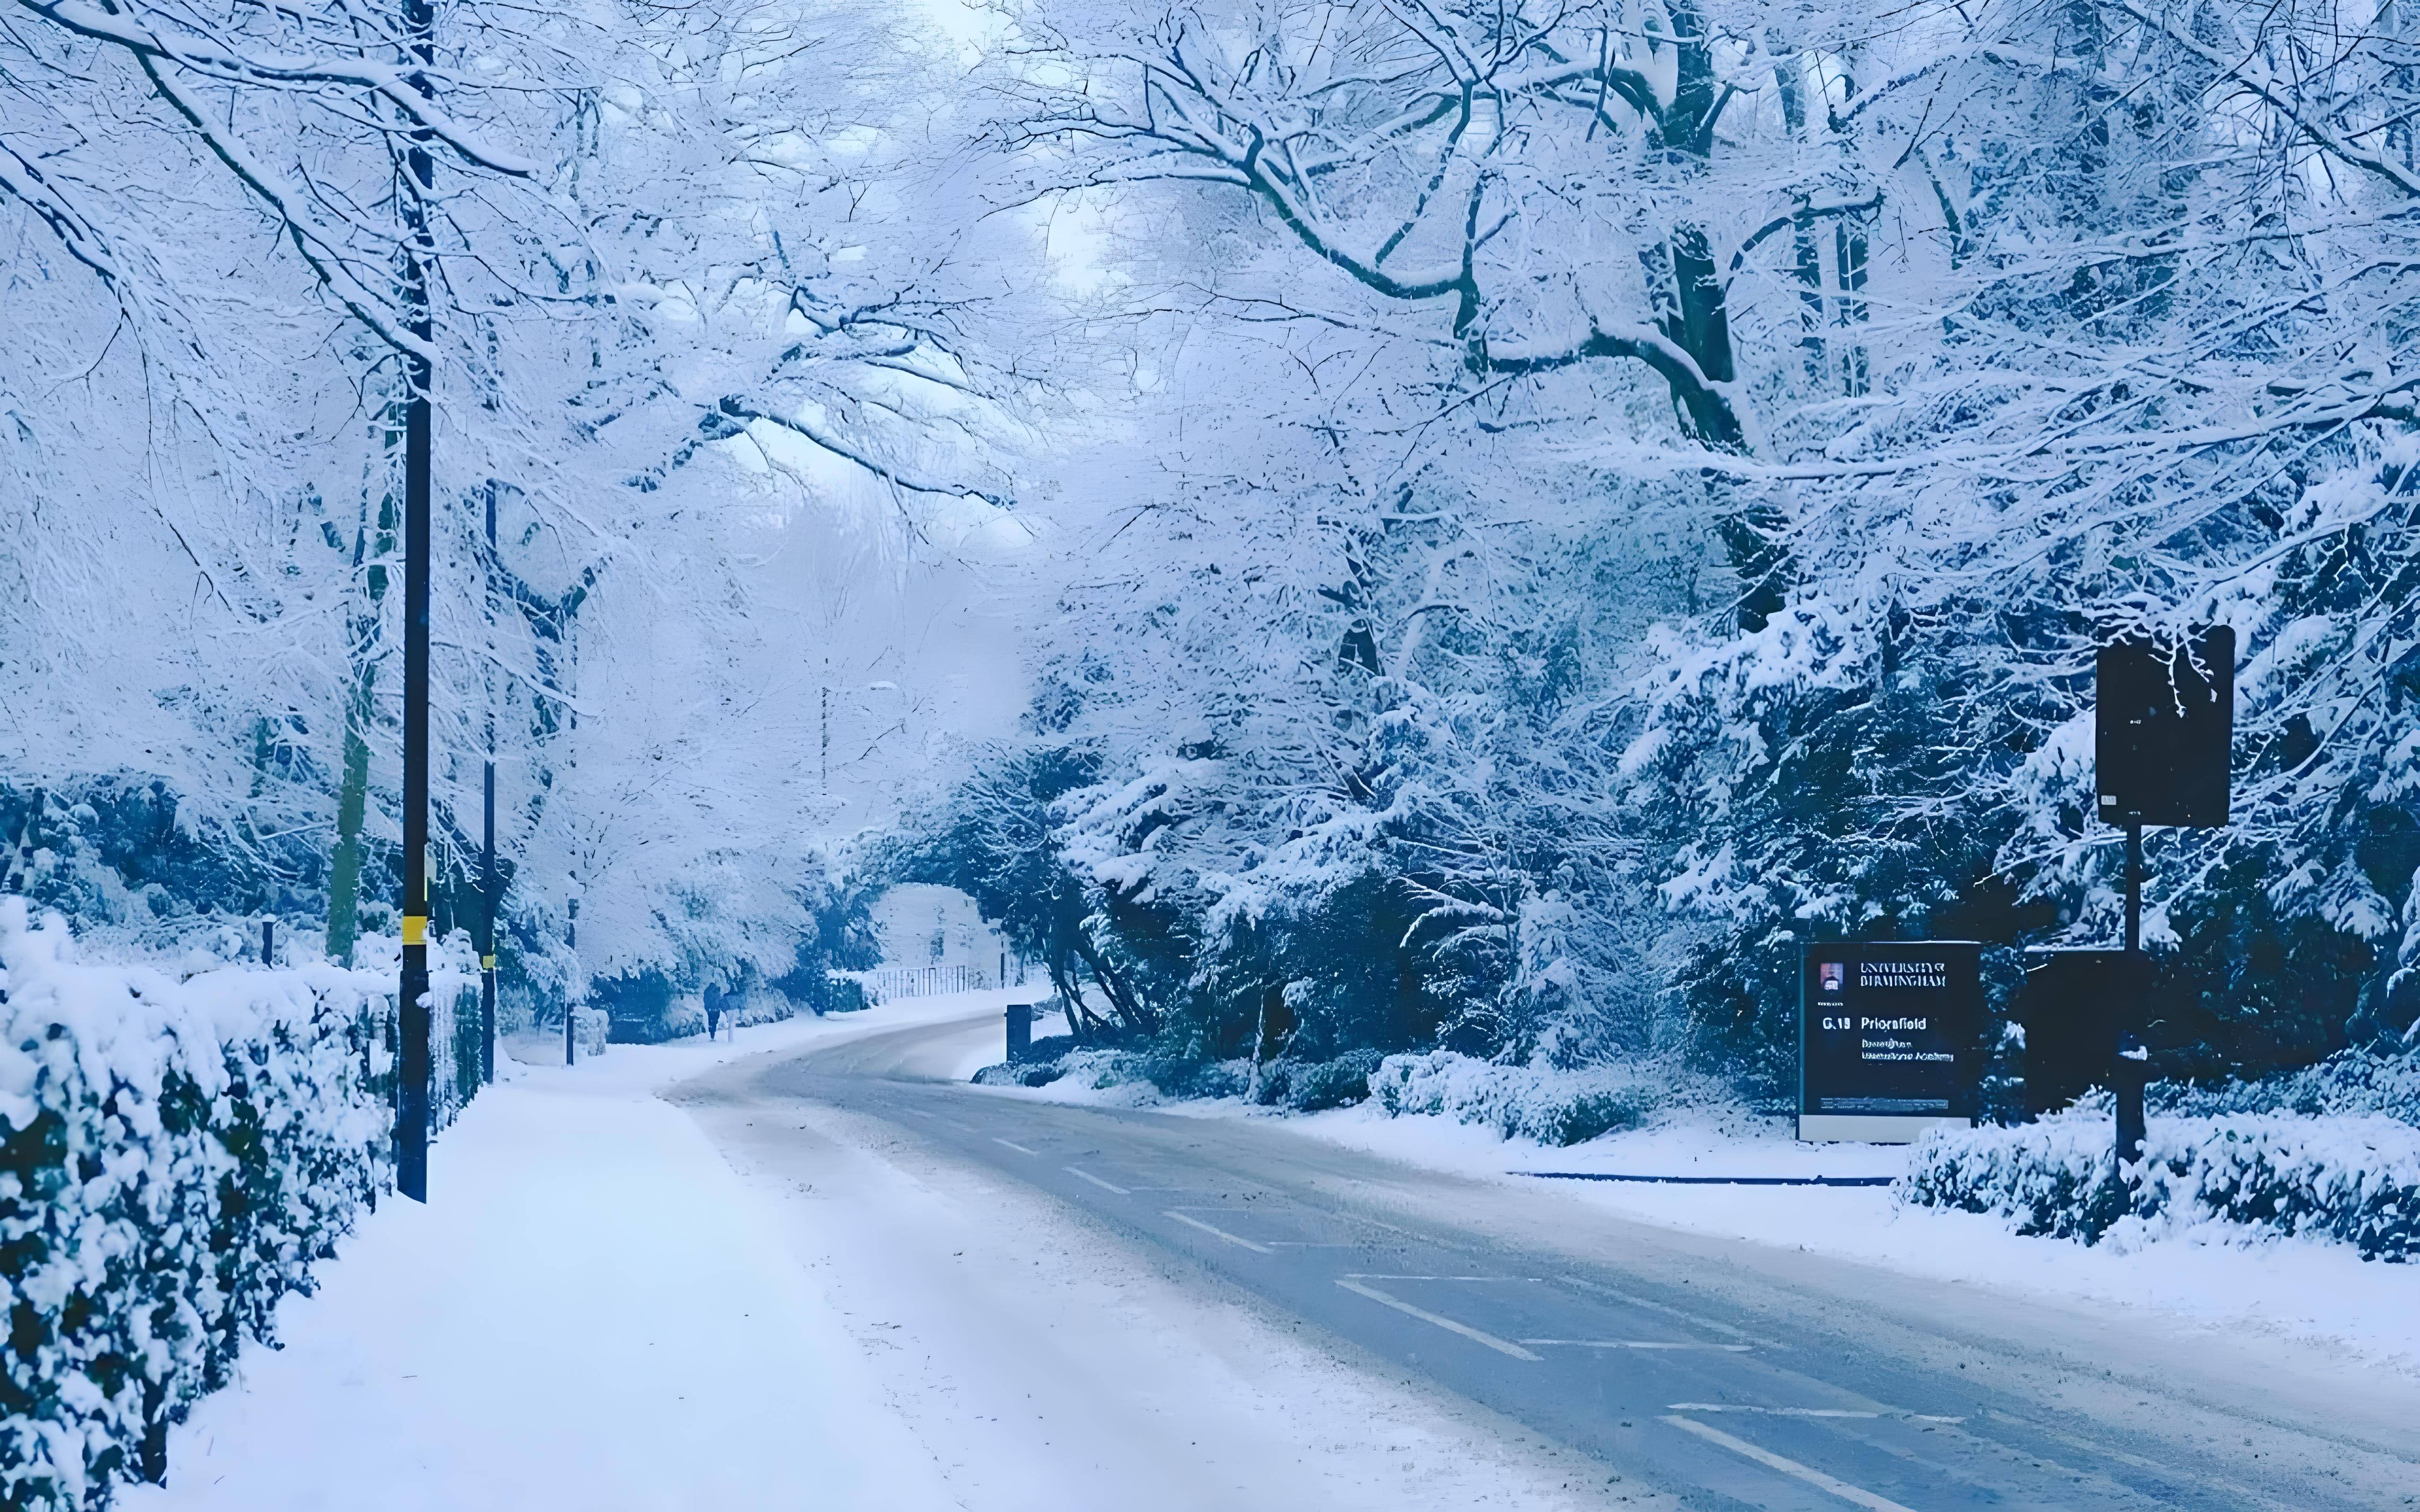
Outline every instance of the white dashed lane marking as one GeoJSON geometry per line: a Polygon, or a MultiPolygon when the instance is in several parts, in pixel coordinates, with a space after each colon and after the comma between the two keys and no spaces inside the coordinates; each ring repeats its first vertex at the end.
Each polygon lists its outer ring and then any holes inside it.
{"type": "Polygon", "coordinates": [[[1438,1279],[1485,1281],[1513,1278],[1483,1277],[1430,1278],[1419,1277],[1371,1277],[1344,1276],[1337,1279],[1338,1286],[1393,1309],[1481,1344],[1509,1356],[1530,1362],[1540,1362],[1544,1358],[1522,1346],[1406,1302],[1367,1283],[1366,1279],[1415,1280],[1438,1279]]]}
{"type": "Polygon", "coordinates": [[[1925,1414],[1902,1410],[1868,1410],[1774,1407],[1745,1404],[1678,1402],[1669,1405],[1669,1411],[1679,1412],[1719,1413],[1728,1412],[1808,1418],[1871,1419],[1897,1419],[1952,1425],[1964,1423],[1965,1417],[1958,1415],[1925,1414]]]}
{"type": "Polygon", "coordinates": [[[1526,1338],[1519,1342],[1532,1347],[1563,1347],[1608,1350],[1703,1350],[1729,1352],[1747,1352],[1754,1347],[1743,1344],[1723,1344],[1690,1341],[1597,1340],[1545,1338],[1526,1338]]]}
{"type": "Polygon", "coordinates": [[[1229,1243],[1264,1255],[1274,1253],[1269,1246],[1238,1236],[1177,1210],[1166,1210],[1164,1215],[1195,1228],[1210,1234],[1229,1243]]]}
{"type": "Polygon", "coordinates": [[[1814,1468],[1788,1458],[1693,1419],[1669,1413],[1659,1420],[1732,1451],[1772,1470],[1816,1487],[1842,1500],[1873,1512],[1914,1512],[1903,1504],[1859,1488],[1814,1468]]]}

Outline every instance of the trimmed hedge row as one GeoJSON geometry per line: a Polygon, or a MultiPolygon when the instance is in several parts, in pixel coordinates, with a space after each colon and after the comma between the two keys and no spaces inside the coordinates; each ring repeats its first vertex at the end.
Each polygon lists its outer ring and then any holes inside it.
{"type": "Polygon", "coordinates": [[[2019,1127],[1932,1131],[1916,1146],[1896,1191],[1900,1203],[2001,1215],[2020,1232],[2096,1242],[2112,1235],[2130,1241],[2195,1232],[2238,1238],[2265,1234],[2326,1239],[2349,1244],[2366,1258],[2405,1263],[2420,1251],[2420,1128],[2380,1115],[2311,1118],[2286,1114],[2246,1114],[2217,1118],[2154,1118],[2149,1121],[2142,1167],[2133,1191],[2117,1179],[2107,1109],[2086,1106],[2019,1127]]]}
{"type": "Polygon", "coordinates": [[[226,1379],[244,1340],[271,1341],[277,1300],[310,1285],[310,1272],[390,1182],[392,977],[323,965],[274,971],[229,966],[182,980],[155,969],[79,965],[63,922],[29,923],[23,898],[0,899],[0,1305],[8,1333],[0,1350],[0,1506],[14,1512],[67,1512],[104,1505],[116,1482],[163,1475],[167,1426],[226,1379]]]}

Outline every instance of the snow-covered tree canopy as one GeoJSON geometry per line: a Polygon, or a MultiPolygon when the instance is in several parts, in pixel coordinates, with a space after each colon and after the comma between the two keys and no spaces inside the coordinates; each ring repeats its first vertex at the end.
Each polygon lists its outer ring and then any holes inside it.
{"type": "MultiPolygon", "coordinates": [[[[411,52],[410,7],[27,0],[0,17],[0,209],[9,248],[0,375],[9,598],[0,628],[13,842],[34,787],[54,790],[36,831],[61,857],[60,899],[111,913],[110,888],[68,888],[73,855],[113,850],[66,810],[93,780],[161,781],[179,830],[247,856],[246,906],[291,905],[328,887],[332,834],[361,826],[376,853],[365,905],[378,916],[395,825],[400,359],[430,358],[437,406],[436,796],[442,880],[468,885],[486,749],[499,750],[504,856],[532,949],[556,943],[568,897],[603,901],[613,948],[585,951],[586,970],[778,964],[808,928],[809,853],[932,724],[931,668],[902,668],[895,645],[966,605],[965,552],[982,559],[1010,492],[997,456],[1029,385],[992,330],[1015,300],[1023,228],[985,224],[954,144],[976,129],[942,86],[954,58],[881,7],[441,6],[428,57],[411,52]],[[415,147],[431,153],[433,342],[420,343],[406,319],[401,162],[415,147]],[[838,586],[859,610],[835,622],[826,597],[838,586]],[[690,917],[721,919],[701,947],[690,917]]],[[[239,904],[237,897],[168,898],[154,908],[239,904]]]]}
{"type": "Polygon", "coordinates": [[[1917,6],[1890,13],[1806,5],[1198,4],[1137,8],[1047,0],[1020,16],[1028,189],[1103,220],[1141,392],[1063,585],[1032,737],[1099,772],[1048,810],[1103,959],[1195,1010],[1218,1054],[1254,1041],[1262,988],[1350,1022],[1344,1040],[1446,1034],[1520,1054],[1682,1042],[1761,1079],[1787,1061],[1792,938],[1835,933],[1976,934],[1998,943],[2114,936],[2116,832],[2090,823],[2091,652],[2112,634],[2228,622],[2242,641],[2234,826],[2154,836],[2153,938],[2179,952],[2162,992],[2163,1041],[2195,1066],[2301,1057],[2420,1019],[2413,799],[2412,238],[2412,46],[2401,8],[2193,5],[1917,6]]]}

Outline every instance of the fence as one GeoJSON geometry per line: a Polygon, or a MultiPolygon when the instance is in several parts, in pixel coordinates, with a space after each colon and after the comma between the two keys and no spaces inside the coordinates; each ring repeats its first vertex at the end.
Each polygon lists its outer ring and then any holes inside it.
{"type": "MultiPolygon", "coordinates": [[[[429,1131],[432,1135],[450,1126],[481,1087],[483,1042],[479,990],[474,977],[471,985],[449,993],[444,988],[444,974],[438,974],[431,986],[429,1131]]],[[[397,1091],[400,1036],[395,1007],[391,998],[382,1010],[385,1064],[373,1073],[388,1105],[393,1106],[397,1091]]]]}
{"type": "Polygon", "coordinates": [[[957,964],[913,967],[887,967],[855,974],[865,988],[870,1000],[877,1003],[895,999],[986,990],[996,985],[993,974],[974,965],[957,964]]]}

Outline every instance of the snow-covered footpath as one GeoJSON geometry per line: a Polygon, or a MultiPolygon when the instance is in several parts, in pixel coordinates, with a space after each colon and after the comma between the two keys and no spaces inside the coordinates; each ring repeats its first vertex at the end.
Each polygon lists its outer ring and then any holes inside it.
{"type": "Polygon", "coordinates": [[[851,1343],[770,1221],[688,1117],[653,1095],[659,1087],[734,1057],[913,1022],[920,1004],[874,1014],[765,1026],[722,1043],[623,1048],[577,1068],[509,1068],[431,1150],[430,1203],[386,1202],[321,1270],[319,1291],[280,1304],[281,1351],[247,1349],[233,1385],[203,1400],[170,1439],[167,1487],[129,1489],[119,1504],[129,1509],[241,1508],[253,1512],[465,1509],[915,1508],[951,1505],[896,1417],[883,1408],[851,1343]]]}

